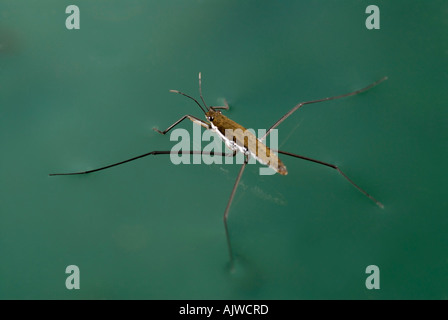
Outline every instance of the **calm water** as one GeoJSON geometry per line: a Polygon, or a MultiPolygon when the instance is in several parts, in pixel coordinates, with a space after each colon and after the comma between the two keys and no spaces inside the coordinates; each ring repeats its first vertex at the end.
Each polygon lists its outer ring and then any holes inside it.
{"type": "MultiPolygon", "coordinates": [[[[381,12],[381,30],[367,30],[365,25],[367,1],[245,1],[90,1],[76,1],[80,9],[80,30],[67,30],[65,25],[67,1],[1,1],[0,10],[0,298],[39,299],[133,299],[310,299],[315,298],[372,299],[427,298],[444,299],[448,298],[447,213],[447,150],[448,46],[446,40],[448,4],[444,1],[375,1],[381,12]],[[390,79],[369,92],[354,97],[304,107],[279,127],[280,148],[339,165],[352,179],[386,205],[382,211],[332,169],[283,156],[289,175],[259,176],[257,164],[247,167],[230,212],[229,227],[237,262],[235,273],[230,273],[222,216],[239,167],[235,165],[173,165],[167,156],[150,157],[91,175],[49,178],[48,173],[92,169],[154,150],[169,150],[176,143],[152,130],[153,126],[163,129],[187,113],[202,118],[200,110],[189,99],[169,93],[170,88],[197,95],[197,72],[203,72],[203,90],[207,103],[217,105],[227,98],[232,109],[225,114],[249,128],[267,128],[296,103],[345,93],[362,87],[386,75],[390,79]],[[77,265],[81,271],[80,290],[66,290],[66,266],[77,265]],[[366,267],[373,264],[380,268],[380,290],[366,290],[366,267]]],[[[192,132],[190,121],[179,126],[192,132]]]]}

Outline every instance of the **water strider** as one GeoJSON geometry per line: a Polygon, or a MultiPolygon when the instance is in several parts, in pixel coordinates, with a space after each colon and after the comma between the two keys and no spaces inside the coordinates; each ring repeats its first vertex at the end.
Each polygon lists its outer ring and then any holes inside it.
{"type": "Polygon", "coordinates": [[[216,107],[210,106],[208,108],[202,95],[201,80],[201,73],[199,73],[199,93],[203,106],[194,98],[186,94],[176,90],[170,90],[170,91],[187,97],[193,100],[200,108],[204,114],[206,122],[192,115],[185,115],[163,131],[153,128],[159,133],[164,135],[181,122],[186,119],[207,129],[216,132],[226,145],[233,153],[208,152],[198,151],[153,151],[123,161],[99,168],[86,171],[70,173],[56,173],[50,174],[50,176],[63,175],[74,175],[91,173],[109,168],[151,155],[168,154],[194,154],[227,156],[235,156],[237,152],[244,153],[244,162],[241,167],[230,195],[223,217],[227,242],[231,264],[233,265],[233,255],[227,222],[229,210],[242,175],[250,157],[254,158],[259,162],[270,167],[282,175],[286,175],[287,171],[286,167],[278,157],[277,153],[309,161],[329,167],[338,171],[344,178],[381,208],[384,208],[383,204],[377,200],[363,189],[356,184],[336,165],[311,158],[288,152],[279,150],[272,150],[263,143],[263,140],[278,126],[302,106],[309,104],[338,99],[358,94],[368,90],[382,82],[388,79],[385,77],[361,89],[345,94],[311,101],[301,102],[295,106],[270,127],[262,138],[258,139],[252,133],[242,126],[223,115],[220,109],[229,109],[228,105],[216,107]],[[229,130],[234,134],[228,135],[229,130]]]}

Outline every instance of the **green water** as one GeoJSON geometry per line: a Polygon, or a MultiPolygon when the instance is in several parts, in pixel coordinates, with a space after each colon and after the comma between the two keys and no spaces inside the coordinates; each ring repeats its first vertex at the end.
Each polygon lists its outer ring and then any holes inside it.
{"type": "MultiPolygon", "coordinates": [[[[244,1],[169,1],[79,0],[80,30],[67,30],[65,8],[74,1],[24,1],[2,0],[0,6],[0,299],[9,299],[337,299],[446,299],[448,295],[447,187],[448,49],[448,4],[444,1],[244,1]],[[248,128],[267,128],[298,102],[345,93],[362,87],[387,75],[389,80],[363,95],[304,107],[279,127],[279,142],[281,149],[336,164],[351,178],[386,205],[383,211],[344,180],[334,169],[283,156],[289,175],[259,176],[258,165],[248,165],[230,211],[229,228],[236,259],[235,272],[229,272],[229,262],[222,216],[240,166],[234,165],[173,165],[167,156],[150,157],[86,176],[48,177],[48,173],[92,169],[154,150],[169,150],[175,143],[151,130],[155,126],[162,130],[187,113],[202,118],[200,110],[189,99],[167,92],[174,88],[197,96],[197,72],[202,71],[205,100],[213,106],[227,99],[232,109],[225,114],[248,128]],[[365,29],[366,7],[375,3],[381,10],[380,30],[365,29]],[[67,265],[77,265],[80,270],[80,290],[68,290],[65,285],[67,265]],[[367,290],[365,269],[372,264],[380,268],[380,290],[367,290]]],[[[179,126],[192,131],[190,121],[179,126]]]]}

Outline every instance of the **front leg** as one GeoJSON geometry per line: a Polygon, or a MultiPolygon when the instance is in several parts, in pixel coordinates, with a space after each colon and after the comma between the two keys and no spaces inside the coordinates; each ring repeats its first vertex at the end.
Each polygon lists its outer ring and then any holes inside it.
{"type": "Polygon", "coordinates": [[[222,109],[229,110],[229,107],[228,103],[226,99],[224,99],[224,106],[212,106],[209,108],[214,109],[222,109]]]}
{"type": "Polygon", "coordinates": [[[152,128],[159,133],[164,135],[174,127],[187,118],[194,123],[200,125],[205,128],[208,129],[210,129],[210,125],[204,121],[191,115],[185,115],[170,126],[165,130],[163,131],[158,130],[157,128],[152,128]]]}

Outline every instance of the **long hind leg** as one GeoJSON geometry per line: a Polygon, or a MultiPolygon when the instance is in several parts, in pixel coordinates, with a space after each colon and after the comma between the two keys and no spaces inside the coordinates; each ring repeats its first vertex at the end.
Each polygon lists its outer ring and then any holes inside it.
{"type": "Polygon", "coordinates": [[[336,170],[349,182],[362,193],[370,199],[377,205],[381,208],[384,209],[384,205],[363,189],[355,183],[337,166],[336,165],[325,162],[311,158],[288,152],[278,150],[276,152],[297,158],[312,162],[329,167],[336,170]]]}
{"type": "Polygon", "coordinates": [[[229,233],[227,219],[228,221],[228,214],[235,194],[241,178],[245,168],[248,162],[248,156],[245,156],[245,159],[243,164],[241,167],[236,179],[230,196],[225,210],[223,218],[225,227],[227,242],[229,253],[231,266],[233,269],[233,255],[230,238],[229,233]]]}

